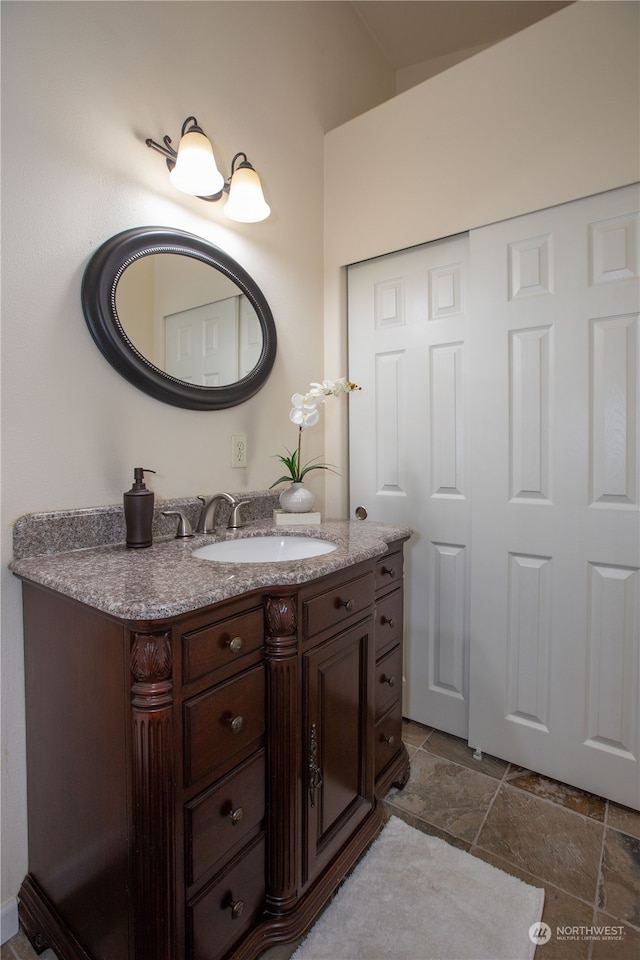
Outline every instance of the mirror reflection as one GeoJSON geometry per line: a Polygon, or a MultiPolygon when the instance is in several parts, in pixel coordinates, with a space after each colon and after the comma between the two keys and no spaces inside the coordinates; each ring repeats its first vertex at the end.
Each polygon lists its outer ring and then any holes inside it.
{"type": "Polygon", "coordinates": [[[168,375],[186,383],[209,387],[229,385],[247,376],[259,362],[263,344],[262,329],[254,307],[243,292],[229,277],[198,260],[169,252],[159,252],[140,257],[127,266],[119,278],[115,293],[115,302],[119,320],[127,337],[142,356],[168,375]]]}

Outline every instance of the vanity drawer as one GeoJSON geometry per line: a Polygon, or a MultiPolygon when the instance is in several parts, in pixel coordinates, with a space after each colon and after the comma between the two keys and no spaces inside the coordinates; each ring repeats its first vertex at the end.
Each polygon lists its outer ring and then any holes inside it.
{"type": "Polygon", "coordinates": [[[184,770],[185,786],[196,782],[205,775],[217,770],[220,775],[229,769],[260,744],[265,732],[265,690],[264,667],[260,665],[185,702],[184,707],[184,770]]]}
{"type": "Polygon", "coordinates": [[[392,643],[402,641],[403,615],[403,590],[397,590],[376,601],[375,630],[375,644],[376,654],[378,654],[392,643]]]}
{"type": "Polygon", "coordinates": [[[197,881],[218,862],[224,862],[233,850],[237,849],[262,822],[265,814],[265,752],[261,750],[213,787],[205,791],[185,806],[185,862],[186,882],[188,887],[197,881]]]}
{"type": "Polygon", "coordinates": [[[402,705],[399,698],[376,723],[374,740],[375,744],[375,778],[379,776],[388,764],[398,753],[402,745],[402,705]]]}
{"type": "Polygon", "coordinates": [[[372,572],[361,577],[338,583],[334,587],[303,602],[303,616],[306,637],[311,637],[323,630],[334,627],[361,611],[366,611],[372,606],[374,599],[374,580],[372,572]]]}
{"type": "Polygon", "coordinates": [[[234,617],[224,619],[183,635],[182,646],[183,679],[186,684],[222,667],[240,662],[244,657],[262,647],[264,643],[264,620],[262,607],[258,607],[234,617]]]}
{"type": "Polygon", "coordinates": [[[265,874],[265,844],[262,834],[235,858],[224,873],[217,876],[187,908],[188,954],[190,960],[214,960],[225,955],[234,942],[240,937],[262,910],[266,891],[265,874]]]}
{"type": "Polygon", "coordinates": [[[385,590],[393,586],[400,585],[403,577],[403,551],[398,552],[387,555],[379,560],[375,566],[375,585],[376,591],[385,590]]]}
{"type": "Polygon", "coordinates": [[[401,697],[402,687],[402,672],[403,666],[402,647],[399,645],[394,648],[376,665],[375,678],[375,706],[376,718],[384,713],[389,704],[401,697]]]}

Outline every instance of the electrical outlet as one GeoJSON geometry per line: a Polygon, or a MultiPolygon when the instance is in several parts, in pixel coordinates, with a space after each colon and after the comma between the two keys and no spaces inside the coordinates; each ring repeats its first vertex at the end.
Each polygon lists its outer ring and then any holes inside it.
{"type": "Polygon", "coordinates": [[[232,441],[232,459],[231,464],[232,468],[247,468],[247,439],[246,435],[233,435],[231,439],[232,441]]]}

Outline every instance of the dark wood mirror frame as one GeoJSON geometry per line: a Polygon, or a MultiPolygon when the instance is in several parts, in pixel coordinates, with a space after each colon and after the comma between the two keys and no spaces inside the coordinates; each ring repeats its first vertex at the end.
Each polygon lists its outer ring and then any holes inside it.
{"type": "Polygon", "coordinates": [[[277,338],[273,316],[264,295],[249,274],[228,254],[200,237],[174,229],[153,226],[129,229],[112,237],[99,247],[88,262],[82,279],[81,298],[85,318],[93,339],[109,363],[129,382],[151,396],[168,404],[195,410],[210,410],[227,408],[244,402],[256,393],[266,382],[275,361],[277,338]],[[216,387],[199,386],[176,379],[153,364],[139,352],[125,333],[116,309],[116,288],[123,271],[141,257],[160,253],[168,253],[192,257],[221,272],[234,282],[254,307],[261,327],[263,343],[259,361],[249,374],[232,384],[216,387]]]}

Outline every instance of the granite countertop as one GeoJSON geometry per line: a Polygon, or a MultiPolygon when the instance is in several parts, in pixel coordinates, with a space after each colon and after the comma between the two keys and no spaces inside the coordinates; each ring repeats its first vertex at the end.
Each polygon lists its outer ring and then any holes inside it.
{"type": "Polygon", "coordinates": [[[384,553],[388,543],[411,536],[410,528],[369,521],[330,520],[316,525],[297,525],[293,528],[276,527],[270,519],[250,520],[240,531],[224,531],[214,536],[197,535],[190,540],[157,539],[150,548],[133,550],[120,543],[14,559],[9,568],[19,577],[49,588],[104,612],[125,620],[155,620],[189,612],[258,589],[301,584],[384,553]],[[337,543],[337,549],[329,554],[290,562],[262,563],[237,563],[213,562],[192,557],[193,550],[207,543],[250,536],[283,534],[317,537],[337,543]]]}

